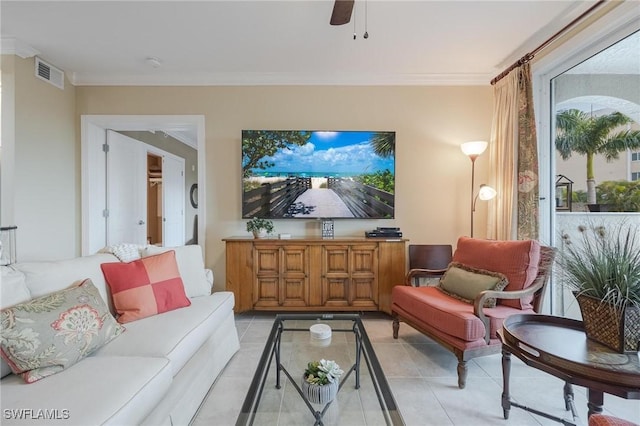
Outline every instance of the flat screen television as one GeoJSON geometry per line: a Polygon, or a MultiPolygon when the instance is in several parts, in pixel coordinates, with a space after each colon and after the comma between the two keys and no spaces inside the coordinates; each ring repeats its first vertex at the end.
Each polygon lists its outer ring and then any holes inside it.
{"type": "Polygon", "coordinates": [[[295,130],[242,130],[242,218],[259,217],[273,219],[308,218],[394,219],[395,157],[395,131],[317,131],[295,130]]]}

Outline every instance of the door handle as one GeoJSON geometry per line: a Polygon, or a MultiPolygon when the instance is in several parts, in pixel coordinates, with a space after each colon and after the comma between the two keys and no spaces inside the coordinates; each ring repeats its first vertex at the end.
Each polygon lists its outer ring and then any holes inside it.
{"type": "Polygon", "coordinates": [[[144,225],[145,223],[145,221],[141,220],[139,220],[138,225],[144,225]]]}

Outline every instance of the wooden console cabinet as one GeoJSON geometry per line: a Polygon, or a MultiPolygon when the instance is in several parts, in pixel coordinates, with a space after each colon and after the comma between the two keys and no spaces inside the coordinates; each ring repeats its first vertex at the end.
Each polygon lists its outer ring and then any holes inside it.
{"type": "Polygon", "coordinates": [[[235,294],[235,312],[251,310],[296,311],[382,311],[390,313],[391,291],[394,285],[402,284],[405,276],[405,240],[381,240],[361,238],[340,238],[332,239],[308,238],[282,239],[257,239],[241,237],[225,238],[226,248],[226,289],[235,294]]]}

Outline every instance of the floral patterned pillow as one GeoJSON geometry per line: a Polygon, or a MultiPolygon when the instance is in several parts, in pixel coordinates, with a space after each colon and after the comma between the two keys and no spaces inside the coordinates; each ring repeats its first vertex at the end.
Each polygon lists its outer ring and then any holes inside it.
{"type": "Polygon", "coordinates": [[[125,329],[121,324],[117,323],[90,279],[86,279],[78,285],[4,309],[0,313],[1,326],[0,335],[0,354],[15,374],[20,375],[28,384],[66,369],[121,334],[125,329]]]}

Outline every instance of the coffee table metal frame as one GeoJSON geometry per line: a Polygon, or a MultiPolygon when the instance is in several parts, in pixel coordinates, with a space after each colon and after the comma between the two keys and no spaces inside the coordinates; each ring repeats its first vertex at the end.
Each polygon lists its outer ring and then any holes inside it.
{"type": "Polygon", "coordinates": [[[285,321],[308,320],[317,320],[324,321],[341,320],[352,321],[352,328],[332,328],[332,332],[353,332],[355,336],[355,363],[341,376],[338,393],[351,374],[355,373],[355,388],[360,389],[360,373],[361,359],[364,358],[372,380],[375,391],[387,425],[401,425],[405,424],[398,410],[389,386],[361,320],[360,315],[356,314],[280,314],[277,315],[242,407],[235,425],[252,425],[258,408],[266,380],[274,357],[276,365],[276,388],[281,389],[281,371],[285,375],[303,400],[315,419],[314,425],[323,425],[322,418],[333,401],[324,405],[321,410],[316,410],[304,395],[297,381],[281,363],[281,339],[283,331],[304,332],[309,332],[309,328],[285,327],[285,321]]]}

